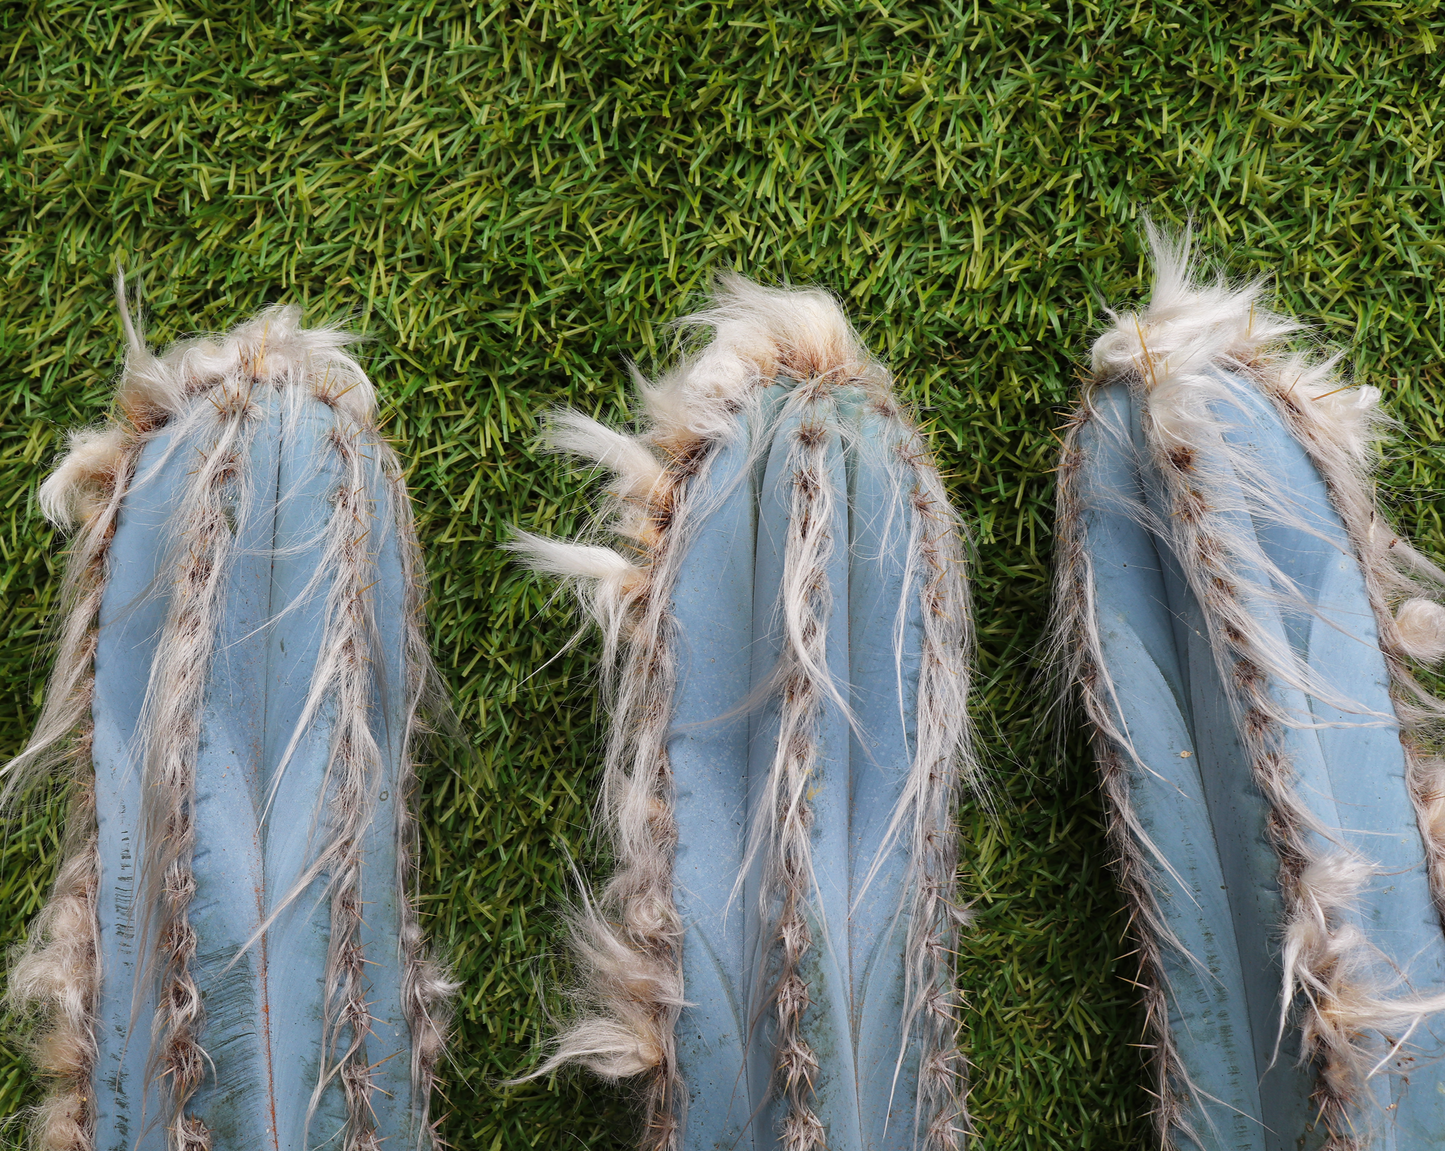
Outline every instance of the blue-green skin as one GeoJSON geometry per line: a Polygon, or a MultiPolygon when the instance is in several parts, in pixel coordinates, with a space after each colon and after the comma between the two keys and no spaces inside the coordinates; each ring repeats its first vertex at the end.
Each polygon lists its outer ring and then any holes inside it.
{"type": "MultiPolygon", "coordinates": [[[[288,1151],[340,1146],[346,1111],[339,1083],[329,1085],[307,1127],[307,1114],[320,1067],[330,911],[324,877],[310,886],[243,955],[241,949],[315,857],[332,723],[329,705],[299,740],[266,812],[277,769],[301,715],[322,638],[329,580],[300,595],[316,571],[340,473],[327,439],[335,415],[321,403],[305,401],[298,416],[285,417],[280,395],[267,387],[258,396],[257,425],[249,443],[252,510],[239,521],[207,689],[195,785],[195,894],[188,917],[199,939],[191,974],[202,993],[205,1022],[199,1039],[210,1060],[207,1077],[185,1108],[211,1131],[213,1148],[288,1151]]],[[[156,1069],[148,1066],[154,998],[148,980],[136,1003],[135,893],[142,794],[135,734],[150,666],[168,607],[169,520],[175,513],[198,445],[181,444],[166,457],[172,436],[165,432],[146,446],[122,505],[110,551],[95,667],[94,746],[99,854],[101,995],[94,1085],[97,1151],[165,1151],[168,1114],[153,1081],[156,1069]]],[[[366,838],[364,941],[374,1024],[364,1049],[374,1071],[377,1132],[398,1149],[417,1143],[410,1083],[410,1036],[402,1010],[396,870],[397,783],[406,705],[403,638],[405,586],[395,527],[378,520],[373,529],[379,643],[372,662],[378,677],[374,722],[385,753],[383,792],[366,838]]],[[[376,513],[382,515],[382,477],[372,473],[376,513]]]]}
{"type": "Polygon", "coordinates": [[[800,972],[810,991],[801,1033],[820,1063],[814,1103],[832,1151],[881,1151],[914,1147],[918,1052],[903,1043],[903,970],[909,837],[892,849],[865,892],[862,888],[909,773],[922,628],[916,590],[904,608],[902,650],[894,644],[912,511],[888,483],[887,468],[900,432],[849,392],[812,402],[780,385],[734,438],[717,449],[689,492],[690,505],[711,507],[683,560],[672,592],[679,674],[669,749],[678,831],[674,893],[684,924],[684,1008],[677,1030],[679,1068],[689,1093],[682,1146],[692,1151],[775,1147],[784,1106],[771,1095],[775,1008],[761,997],[757,868],[739,888],[750,823],[771,766],[778,731],[775,700],[749,712],[750,694],[764,685],[776,665],[780,642],[776,613],[794,479],[786,463],[799,423],[822,421],[830,429],[826,471],[836,497],[828,577],[832,601],[826,646],[830,671],[854,714],[854,729],[835,702],[825,702],[817,727],[818,761],[809,791],[812,864],[817,881],[810,916],[813,941],[800,972]]]}
{"type": "MultiPolygon", "coordinates": [[[[1145,833],[1175,875],[1156,862],[1158,900],[1168,928],[1197,965],[1166,943],[1163,950],[1170,1030],[1194,1092],[1184,1128],[1174,1133],[1181,1146],[1221,1151],[1297,1151],[1323,1145],[1311,1067],[1296,1067],[1300,1033],[1292,1026],[1276,1049],[1281,980],[1279,860],[1266,835],[1268,811],[1239,738],[1198,604],[1166,542],[1143,527],[1129,508],[1143,506],[1166,521],[1171,508],[1144,446],[1139,402],[1119,383],[1093,393],[1094,417],[1080,429],[1081,486],[1101,645],[1114,709],[1146,771],[1124,754],[1131,804],[1145,833]]],[[[1445,990],[1445,946],[1424,867],[1424,849],[1406,784],[1404,755],[1397,730],[1316,702],[1279,682],[1268,689],[1294,715],[1347,726],[1288,730],[1283,743],[1296,771],[1295,790],[1323,824],[1379,865],[1382,875],[1361,894],[1356,922],[1410,980],[1395,993],[1438,994],[1445,990]]],[[[1307,658],[1312,671],[1361,708],[1392,715],[1388,678],[1360,566],[1318,471],[1269,405],[1247,382],[1225,376],[1236,399],[1215,412],[1230,425],[1226,435],[1313,533],[1243,510],[1224,511],[1231,532],[1255,533],[1269,559],[1292,578],[1314,611],[1282,613],[1277,604],[1254,599],[1249,610],[1265,631],[1307,658]]],[[[1372,1080],[1351,1117],[1354,1132],[1373,1151],[1407,1151],[1445,1143],[1445,1033],[1437,1024],[1419,1028],[1408,1044],[1414,1066],[1399,1058],[1372,1080]]],[[[1222,482],[1221,506],[1245,509],[1243,492],[1222,482]]],[[[1200,458],[1195,465],[1217,478],[1224,461],[1200,458]]]]}

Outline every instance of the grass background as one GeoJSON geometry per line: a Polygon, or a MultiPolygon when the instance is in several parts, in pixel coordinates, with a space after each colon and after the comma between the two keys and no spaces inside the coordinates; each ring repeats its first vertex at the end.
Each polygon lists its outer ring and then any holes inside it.
{"type": "MultiPolygon", "coordinates": [[[[38,519],[33,494],[66,430],[103,414],[120,343],[106,281],[117,258],[144,274],[154,340],[232,323],[267,301],[300,301],[315,320],[349,317],[375,338],[368,352],[422,512],[436,648],[476,755],[430,765],[425,776],[425,914],[465,983],[444,1103],[446,1135],[460,1148],[624,1147],[633,1122],[625,1094],[575,1076],[503,1092],[492,1084],[529,1064],[545,1015],[535,982],[555,969],[564,851],[584,852],[598,738],[587,645],[548,665],[573,623],[494,549],[512,522],[564,534],[586,519],[586,478],[534,450],[537,413],[563,401],[615,422],[629,417],[624,356],[650,365],[671,346],[667,321],[694,305],[716,269],[835,289],[919,409],[977,539],[982,725],[996,778],[997,813],[965,808],[962,881],[979,914],[959,960],[976,1125],[988,1151],[1103,1151],[1147,1144],[1141,1024],[1087,756],[1054,757],[1036,737],[1030,663],[1046,610],[1053,434],[1106,300],[1138,295],[1139,213],[1178,223],[1189,214],[1236,273],[1274,272],[1285,303],[1318,325],[1409,428],[1386,465],[1387,494],[1408,530],[1440,556],[1442,344],[1443,21],[1436,2],[1175,4],[1077,0],[952,3],[720,3],[695,0],[325,3],[60,1],[0,7],[0,753],[19,749],[42,697],[62,543],[38,519]]],[[[48,886],[58,836],[51,811],[6,835],[0,867],[0,943],[17,941],[48,886]]],[[[14,1112],[34,1091],[14,1046],[0,1047],[0,1112],[14,1112]]]]}

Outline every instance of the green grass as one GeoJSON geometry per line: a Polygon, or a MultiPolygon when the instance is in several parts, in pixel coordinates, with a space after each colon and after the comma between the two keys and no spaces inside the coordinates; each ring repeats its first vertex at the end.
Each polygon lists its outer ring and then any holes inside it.
{"type": "MultiPolygon", "coordinates": [[[[1445,326],[1441,297],[1445,55],[1438,3],[884,3],[566,2],[466,6],[446,0],[293,4],[111,1],[0,6],[0,753],[19,749],[43,692],[62,544],[36,515],[33,493],[66,430],[103,414],[120,342],[106,282],[117,257],[144,275],[155,340],[232,323],[267,301],[300,301],[315,320],[350,317],[374,337],[369,359],[410,472],[434,589],[432,634],[475,756],[451,756],[425,773],[425,913],[465,983],[443,1107],[449,1139],[477,1150],[625,1146],[632,1122],[625,1095],[576,1076],[500,1092],[495,1081],[527,1066],[546,1019],[535,985],[560,965],[556,929],[568,851],[584,855],[599,732],[586,645],[549,664],[573,623],[494,548],[511,523],[566,533],[587,516],[583,479],[533,446],[538,412],[567,402],[614,422],[629,417],[625,356],[653,363],[716,269],[835,288],[918,407],[977,539],[982,725],[997,782],[997,814],[965,809],[963,882],[979,914],[960,957],[976,1122],[988,1151],[1107,1151],[1147,1143],[1140,1020],[1090,765],[1076,742],[1060,762],[1038,736],[1032,658],[1045,614],[1054,435],[1105,300],[1138,295],[1139,214],[1176,222],[1193,213],[1208,242],[1238,273],[1275,272],[1286,304],[1317,324],[1410,429],[1387,468],[1388,496],[1430,553],[1445,552],[1440,435],[1445,326]]],[[[17,941],[45,892],[58,837],[44,811],[4,839],[0,943],[17,941]]],[[[11,1047],[0,1049],[0,1111],[14,1111],[33,1089],[11,1047]]]]}

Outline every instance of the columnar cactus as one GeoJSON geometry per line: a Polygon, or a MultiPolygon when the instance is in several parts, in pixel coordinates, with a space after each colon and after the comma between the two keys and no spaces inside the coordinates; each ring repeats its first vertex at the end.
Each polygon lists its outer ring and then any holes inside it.
{"type": "Polygon", "coordinates": [[[1196,283],[1188,246],[1155,236],[1156,284],[1147,309],[1119,315],[1094,347],[1094,371],[1067,433],[1060,472],[1057,656],[1091,720],[1123,886],[1134,907],[1157,1078],[1159,1139],[1163,1146],[1247,1150],[1424,1148],[1445,1142],[1445,948],[1440,919],[1445,838],[1445,766],[1438,757],[1445,707],[1412,679],[1407,663],[1445,653],[1445,576],[1392,530],[1374,500],[1371,471],[1383,422],[1375,389],[1346,386],[1328,363],[1289,353],[1281,342],[1299,326],[1260,307],[1261,284],[1196,283]]]}
{"type": "Polygon", "coordinates": [[[553,419],[553,441],[614,471],[605,518],[611,546],[523,537],[518,546],[538,569],[573,579],[602,630],[612,724],[599,812],[617,869],[573,921],[584,1008],[538,1073],[575,1060],[608,1077],[640,1076],[647,1085],[646,1148],[954,1148],[963,1132],[963,1061],[956,1044],[954,803],[960,777],[974,778],[968,739],[970,617],[959,524],[923,442],[904,417],[887,371],[864,350],[835,302],[823,292],[767,290],[733,276],[721,280],[714,307],[689,322],[712,330],[713,340],[656,382],[639,382],[645,424],[630,438],[572,412],[553,419]]]}
{"type": "Polygon", "coordinates": [[[187,341],[153,356],[125,318],[130,343],[112,417],[103,429],[80,432],[39,498],[51,519],[74,530],[57,666],[33,742],[5,771],[12,796],[51,771],[70,776],[74,798],[57,888],[11,978],[12,994],[43,1015],[38,1063],[53,1078],[36,1137],[48,1151],[113,1151],[429,1147],[428,1098],[451,986],[427,956],[409,897],[414,830],[408,808],[417,710],[431,686],[420,612],[421,574],[399,462],[375,428],[373,387],[336,330],[300,328],[297,308],[275,307],[219,338],[187,341]]]}

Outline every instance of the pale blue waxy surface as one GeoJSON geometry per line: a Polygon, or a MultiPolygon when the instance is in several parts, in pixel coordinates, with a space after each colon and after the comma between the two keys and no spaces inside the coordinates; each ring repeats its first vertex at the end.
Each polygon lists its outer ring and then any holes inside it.
{"type": "MultiPolygon", "coordinates": [[[[213,1147],[298,1151],[338,1145],[346,1111],[338,1083],[325,1090],[307,1129],[306,1117],[320,1066],[330,909],[323,877],[309,886],[243,955],[240,950],[312,862],[328,816],[325,783],[334,710],[324,707],[279,770],[299,721],[322,640],[330,578],[316,578],[340,470],[329,444],[332,410],[309,400],[287,418],[278,393],[258,390],[258,418],[249,449],[251,498],[238,506],[235,548],[207,688],[196,774],[196,890],[189,917],[200,941],[191,972],[202,993],[206,1019],[200,1041],[214,1067],[186,1109],[212,1132],[213,1147]]],[[[140,1101],[147,1077],[152,1001],[147,995],[135,1006],[137,832],[142,791],[136,732],[151,662],[168,606],[169,523],[194,462],[195,444],[182,444],[168,455],[169,435],[148,444],[124,500],[110,555],[96,663],[94,748],[101,867],[100,906],[102,983],[96,1088],[96,1151],[164,1151],[164,1120],[154,1085],[140,1101]]],[[[406,706],[402,632],[405,586],[396,533],[386,519],[381,477],[373,472],[369,485],[378,498],[371,539],[379,636],[371,663],[377,681],[372,722],[385,756],[376,816],[367,834],[363,890],[369,1007],[376,1021],[366,1041],[366,1060],[375,1066],[377,1133],[398,1148],[413,1145],[409,1034],[402,1012],[396,877],[397,781],[406,706]]]]}
{"type": "Polygon", "coordinates": [[[714,453],[689,498],[711,508],[682,562],[673,595],[679,668],[669,758],[674,777],[678,834],[675,896],[686,928],[683,957],[686,999],[677,1033],[680,1068],[690,1094],[682,1146],[692,1151],[774,1148],[781,1108],[769,1093],[775,1033],[773,1004],[761,1001],[757,867],[739,884],[751,823],[776,749],[777,700],[764,694],[779,651],[778,597],[794,484],[787,458],[800,423],[822,423],[829,429],[826,476],[835,498],[827,576],[832,602],[827,641],[828,668],[855,722],[833,701],[825,702],[817,726],[818,762],[809,786],[812,864],[817,882],[809,918],[814,940],[802,967],[811,1003],[803,1018],[803,1037],[820,1061],[815,1106],[836,1151],[881,1151],[915,1145],[916,1054],[902,1045],[905,874],[910,843],[906,835],[862,890],[910,768],[921,627],[916,591],[899,605],[912,510],[888,475],[897,429],[847,395],[808,402],[784,388],[774,388],[765,412],[714,453]],[[846,423],[858,436],[839,435],[846,423]]]}
{"type": "MultiPolygon", "coordinates": [[[[1131,801],[1156,866],[1162,915],[1180,947],[1165,946],[1170,1027],[1196,1094],[1180,1144],[1218,1151],[1295,1151],[1322,1146],[1326,1133],[1316,1127],[1312,1069],[1297,1067],[1299,1032],[1291,1026],[1276,1049],[1281,984],[1279,862],[1266,834],[1268,812],[1239,739],[1197,602],[1166,542],[1140,524],[1138,510],[1169,516],[1159,477],[1147,461],[1137,402],[1122,384],[1095,393],[1096,416],[1079,434],[1086,461],[1082,481],[1099,631],[1116,716],[1126,729],[1139,762],[1129,764],[1131,801]]],[[[1397,731],[1370,712],[1392,715],[1387,676],[1362,575],[1318,472],[1268,404],[1243,381],[1231,380],[1235,401],[1216,410],[1231,425],[1226,437],[1298,522],[1285,527],[1217,457],[1198,461],[1217,481],[1217,501],[1232,531],[1258,539],[1265,554],[1302,592],[1306,606],[1292,611],[1256,594],[1248,606],[1266,635],[1296,651],[1351,709],[1343,712],[1276,681],[1269,690],[1302,723],[1340,725],[1291,729],[1284,745],[1297,773],[1295,787],[1320,820],[1377,865],[1382,874],[1362,893],[1356,920],[1387,959],[1409,978],[1395,993],[1437,994],[1445,990],[1445,947],[1424,871],[1424,850],[1404,779],[1404,758],[1397,731]]],[[[1351,1119],[1370,1151],[1404,1151],[1445,1142],[1445,1053],[1438,1024],[1416,1031],[1406,1075],[1378,1074],[1351,1119]]],[[[1269,588],[1266,571],[1246,571],[1245,577],[1269,588]]]]}

